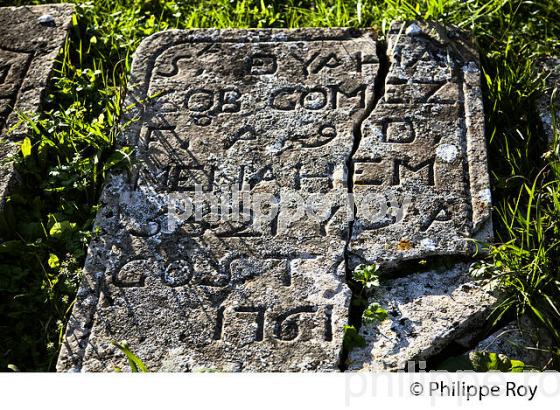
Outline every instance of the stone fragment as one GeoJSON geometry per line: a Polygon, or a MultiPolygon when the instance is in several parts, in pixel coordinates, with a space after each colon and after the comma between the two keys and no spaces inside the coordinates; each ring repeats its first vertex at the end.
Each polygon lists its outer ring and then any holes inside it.
{"type": "Polygon", "coordinates": [[[202,30],[161,32],[145,40],[135,54],[128,103],[138,103],[136,118],[121,144],[135,146],[138,164],[132,175],[114,173],[106,183],[97,224],[100,234],[90,245],[85,275],[58,364],[58,370],[108,371],[126,365],[126,360],[111,343],[124,339],[152,371],[195,371],[208,368],[223,371],[278,371],[337,370],[350,296],[345,280],[344,254],[348,235],[344,203],[347,179],[346,165],[352,152],[354,123],[362,116],[373,95],[378,66],[375,33],[369,30],[202,30]],[[182,210],[197,199],[197,194],[234,195],[237,190],[241,197],[231,201],[234,208],[254,205],[240,214],[216,219],[217,213],[205,206],[198,215],[187,217],[182,210]],[[323,200],[329,197],[333,202],[317,206],[319,216],[302,215],[301,197],[311,209],[312,199],[323,200]],[[277,202],[283,204],[273,218],[274,210],[277,202]]]}
{"type": "Polygon", "coordinates": [[[520,323],[512,322],[498,330],[477,344],[473,351],[480,352],[503,354],[509,358],[522,361],[528,369],[534,369],[542,371],[552,368],[552,364],[555,356],[551,351],[554,344],[550,336],[541,327],[537,326],[527,317],[523,316],[519,322],[520,323]]]}
{"type": "Polygon", "coordinates": [[[418,24],[412,23],[406,29],[405,33],[410,36],[413,36],[418,35],[422,33],[422,29],[417,25],[418,24]]]}
{"type": "Polygon", "coordinates": [[[35,115],[39,107],[42,92],[46,85],[59,51],[64,43],[71,20],[73,9],[71,5],[59,4],[61,5],[48,5],[17,7],[0,7],[0,136],[1,140],[0,151],[0,213],[9,188],[14,181],[15,176],[10,158],[19,151],[19,141],[24,131],[24,126],[7,133],[18,121],[18,112],[35,115]],[[48,14],[49,25],[42,21],[48,14]]]}
{"type": "Polygon", "coordinates": [[[357,148],[353,154],[353,191],[356,198],[357,212],[349,248],[354,257],[354,264],[375,262],[387,265],[394,265],[403,260],[436,255],[466,253],[473,248],[467,237],[487,241],[493,236],[490,216],[491,204],[484,132],[484,122],[478,57],[459,33],[448,32],[440,26],[417,22],[409,25],[394,22],[388,35],[388,49],[389,69],[386,76],[384,93],[376,104],[371,105],[362,123],[357,148]]]}
{"type": "Polygon", "coordinates": [[[396,371],[406,369],[409,361],[419,361],[426,360],[439,353],[451,342],[464,336],[481,325],[496,305],[499,295],[494,283],[487,281],[474,281],[469,274],[469,263],[459,263],[448,269],[444,268],[383,281],[381,287],[372,294],[370,301],[375,302],[388,311],[388,319],[379,323],[363,324],[360,333],[365,339],[366,347],[353,349],[349,356],[349,369],[367,371],[396,371]]]}
{"type": "Polygon", "coordinates": [[[541,62],[541,67],[544,73],[548,76],[546,82],[547,88],[545,93],[537,100],[537,107],[541,121],[545,134],[551,144],[553,142],[554,130],[558,131],[560,116],[560,58],[549,57],[541,62]]]}

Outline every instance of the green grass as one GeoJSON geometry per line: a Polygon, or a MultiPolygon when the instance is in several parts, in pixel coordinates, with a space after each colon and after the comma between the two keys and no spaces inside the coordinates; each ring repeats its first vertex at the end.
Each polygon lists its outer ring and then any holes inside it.
{"type": "MultiPolygon", "coordinates": [[[[558,248],[560,203],[559,168],[556,156],[544,153],[558,150],[546,141],[535,114],[535,100],[543,90],[544,82],[534,63],[560,46],[560,8],[555,0],[471,0],[379,1],[333,0],[241,1],[219,0],[179,1],[101,0],[89,3],[78,2],[76,20],[45,99],[43,114],[27,120],[32,125],[28,142],[18,158],[18,168],[24,180],[19,190],[11,196],[5,220],[0,221],[0,236],[9,240],[0,246],[0,370],[14,365],[21,370],[53,370],[65,320],[71,307],[91,230],[103,177],[110,168],[126,164],[128,152],[114,151],[115,135],[120,131],[121,101],[130,65],[131,54],[143,38],[158,31],[173,28],[212,27],[266,27],[341,26],[374,27],[384,32],[392,19],[429,19],[459,26],[472,32],[483,57],[485,98],[495,212],[494,218],[498,243],[490,249],[490,271],[498,265],[500,278],[510,295],[496,317],[528,313],[551,332],[559,346],[560,257],[558,248]]],[[[4,0],[2,4],[35,4],[41,1],[4,0]]]]}

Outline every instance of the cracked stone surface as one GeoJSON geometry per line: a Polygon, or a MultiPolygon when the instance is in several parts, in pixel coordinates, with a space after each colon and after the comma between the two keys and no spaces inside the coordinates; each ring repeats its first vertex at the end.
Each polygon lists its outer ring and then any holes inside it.
{"type": "MultiPolygon", "coordinates": [[[[391,65],[386,79],[384,96],[362,124],[362,139],[353,160],[371,163],[372,151],[377,154],[376,168],[389,161],[393,163],[393,182],[385,180],[381,185],[401,202],[410,204],[401,217],[403,222],[367,232],[362,228],[363,220],[358,213],[350,244],[354,256],[369,262],[392,263],[433,254],[455,253],[468,250],[467,236],[487,242],[491,238],[490,195],[487,167],[478,57],[459,33],[447,31],[436,25],[414,23],[407,27],[394,23],[388,35],[388,55],[391,65]],[[375,144],[377,139],[397,141],[393,144],[375,144]]],[[[467,265],[460,264],[449,270],[416,274],[384,283],[381,291],[369,299],[390,311],[390,320],[376,326],[363,324],[360,332],[367,342],[366,348],[354,350],[349,356],[349,368],[355,370],[401,370],[409,360],[424,360],[440,351],[451,342],[482,321],[496,300],[486,287],[472,283],[467,274],[467,265]]],[[[373,189],[368,185],[361,187],[362,176],[355,172],[355,191],[373,189]]]]}
{"type": "Polygon", "coordinates": [[[79,368],[90,371],[110,370],[124,361],[109,342],[125,339],[152,370],[187,371],[214,369],[227,371],[304,370],[336,370],[342,343],[342,326],[346,324],[350,293],[345,282],[344,255],[347,234],[342,211],[321,223],[304,217],[296,221],[297,210],[287,205],[269,222],[248,211],[246,220],[212,220],[212,215],[203,211],[202,220],[183,218],[170,230],[165,207],[173,196],[189,196],[199,183],[203,191],[223,195],[233,184],[248,194],[279,197],[333,194],[344,197],[345,165],[352,151],[354,122],[362,113],[373,92],[378,65],[373,31],[339,30],[249,31],[193,30],[165,32],[145,40],[135,54],[129,101],[139,101],[157,93],[138,114],[143,119],[125,135],[124,144],[135,146],[144,165],[131,180],[125,175],[113,175],[106,184],[98,224],[102,233],[91,245],[85,273],[90,285],[83,286],[59,364],[59,369],[79,368]],[[91,323],[90,334],[81,333],[85,324],[91,323]]]}
{"type": "Polygon", "coordinates": [[[477,58],[461,39],[441,40],[445,32],[418,24],[410,27],[394,25],[389,38],[389,59],[371,30],[339,29],[166,31],[145,39],[134,56],[127,104],[138,104],[129,117],[136,119],[118,143],[136,148],[133,172],[114,172],[107,178],[96,223],[96,236],[90,245],[82,285],[69,323],[57,367],[59,371],[107,371],[126,367],[126,359],[111,342],[125,340],[151,371],[337,371],[342,349],[342,326],[348,323],[351,293],[346,284],[348,271],[357,263],[397,264],[402,260],[433,255],[459,255],[471,251],[466,238],[489,239],[490,203],[477,58]],[[217,208],[225,196],[228,210],[242,209],[241,218],[217,208]]]}
{"type": "Polygon", "coordinates": [[[464,238],[470,237],[486,241],[491,237],[490,194],[484,134],[484,123],[478,57],[458,33],[448,32],[439,26],[414,23],[407,28],[401,24],[393,24],[388,36],[388,55],[390,66],[385,82],[384,95],[362,122],[359,145],[353,157],[354,169],[354,194],[363,196],[384,194],[391,206],[380,220],[374,212],[374,220],[365,215],[359,205],[350,243],[351,253],[361,262],[374,262],[397,265],[399,261],[432,255],[467,253],[470,245],[464,238]]]}
{"type": "Polygon", "coordinates": [[[0,137],[2,141],[0,149],[0,210],[10,187],[14,183],[15,175],[10,159],[19,149],[17,142],[23,132],[22,126],[8,134],[8,130],[18,122],[17,112],[34,115],[39,107],[41,94],[46,85],[59,50],[63,46],[71,20],[73,9],[71,5],[61,4],[57,5],[27,6],[23,7],[0,7],[0,137]]]}
{"type": "Polygon", "coordinates": [[[370,301],[379,303],[388,313],[388,320],[375,324],[363,324],[360,333],[365,339],[367,345],[363,348],[356,348],[350,353],[348,366],[350,370],[371,371],[396,371],[406,369],[408,361],[423,361],[441,352],[451,341],[463,337],[481,325],[498,302],[499,295],[494,283],[486,281],[474,281],[469,274],[469,263],[460,263],[450,268],[442,268],[382,282],[382,286],[371,296],[370,301]]]}

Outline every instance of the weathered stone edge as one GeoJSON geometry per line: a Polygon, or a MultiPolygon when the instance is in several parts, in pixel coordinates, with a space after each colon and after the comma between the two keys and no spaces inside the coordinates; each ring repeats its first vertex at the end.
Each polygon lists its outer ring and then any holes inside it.
{"type": "MultiPolygon", "coordinates": [[[[462,59],[463,81],[463,88],[467,149],[467,156],[470,191],[472,224],[471,235],[472,239],[485,243],[490,242],[493,238],[492,207],[490,183],[490,176],[488,164],[487,145],[485,135],[485,121],[481,83],[481,77],[480,58],[474,40],[468,32],[451,26],[443,26],[437,23],[422,21],[411,21],[407,22],[393,22],[389,34],[389,44],[392,36],[404,35],[404,28],[410,24],[417,24],[425,31],[431,32],[446,47],[452,42],[453,47],[460,52],[462,59]]],[[[470,247],[470,251],[475,253],[482,250],[474,245],[470,247]]]]}
{"type": "Polygon", "coordinates": [[[478,65],[469,62],[464,68],[464,85],[467,144],[467,151],[469,170],[473,228],[472,229],[474,239],[487,243],[493,239],[492,206],[487,150],[485,135],[485,124],[483,103],[482,98],[480,69],[478,65]]]}
{"type": "Polygon", "coordinates": [[[556,125],[556,131],[560,130],[560,57],[551,56],[541,59],[538,64],[539,70],[547,76],[546,81],[546,87],[545,91],[538,99],[536,103],[538,112],[543,129],[549,143],[553,144],[554,132],[554,125],[556,125]]]}
{"type": "Polygon", "coordinates": [[[6,123],[0,131],[0,138],[2,145],[2,152],[0,152],[0,218],[4,211],[6,197],[17,183],[18,179],[10,159],[19,152],[20,146],[13,141],[22,137],[26,132],[26,127],[22,126],[12,132],[7,137],[6,132],[17,123],[18,119],[17,111],[29,112],[36,111],[40,108],[42,93],[37,91],[45,88],[52,74],[53,69],[56,63],[56,56],[63,45],[63,38],[67,36],[75,9],[74,5],[65,3],[52,4],[32,6],[4,7],[0,9],[9,11],[28,10],[36,18],[44,14],[55,14],[55,19],[65,22],[55,32],[59,35],[49,38],[44,52],[33,57],[26,74],[38,71],[41,75],[26,75],[20,89],[26,89],[24,93],[18,95],[12,111],[6,119],[6,123]],[[22,98],[27,104],[21,103],[22,98]]]}

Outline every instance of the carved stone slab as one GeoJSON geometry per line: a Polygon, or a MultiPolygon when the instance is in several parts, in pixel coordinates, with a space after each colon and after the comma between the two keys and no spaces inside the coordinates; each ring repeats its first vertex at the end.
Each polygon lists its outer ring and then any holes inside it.
{"type": "MultiPolygon", "coordinates": [[[[378,177],[364,180],[358,171],[353,174],[358,180],[353,191],[383,189],[405,206],[399,208],[400,223],[387,220],[386,225],[369,229],[358,212],[350,244],[356,258],[367,261],[375,260],[395,264],[403,260],[438,254],[457,254],[474,245],[465,238],[487,241],[492,238],[491,202],[484,135],[484,125],[478,56],[470,49],[460,33],[445,30],[440,26],[416,23],[407,26],[397,23],[392,26],[387,38],[390,67],[386,78],[384,96],[362,125],[362,137],[353,161],[364,161],[378,177]]],[[[366,343],[365,348],[356,348],[350,353],[347,364],[351,370],[378,371],[403,370],[409,360],[425,360],[441,351],[455,339],[462,337],[483,323],[500,298],[492,284],[474,280],[469,274],[468,264],[459,263],[449,269],[416,273],[387,281],[370,298],[369,303],[378,303],[390,313],[388,319],[378,324],[362,324],[360,332],[366,343]]]]}
{"type": "Polygon", "coordinates": [[[67,340],[59,362],[59,369],[108,370],[125,363],[110,341],[125,339],[152,370],[184,371],[209,368],[228,371],[291,370],[336,370],[342,344],[342,326],[346,324],[350,293],[345,283],[344,254],[348,235],[344,218],[336,216],[324,221],[293,218],[297,208],[283,207],[272,220],[261,223],[255,208],[246,212],[246,220],[212,220],[212,214],[204,212],[201,220],[180,218],[175,229],[170,229],[168,217],[171,198],[192,195],[199,186],[204,193],[224,194],[234,186],[253,196],[273,197],[285,200],[290,196],[345,196],[346,164],[352,152],[354,123],[365,111],[366,102],[372,98],[378,64],[374,32],[349,30],[239,31],[193,30],[164,32],[146,39],[135,54],[129,102],[144,102],[137,115],[142,118],[128,132],[123,143],[137,147],[138,171],[133,177],[114,175],[107,183],[98,224],[102,233],[91,245],[85,273],[91,289],[85,285],[68,330],[67,340]]]}
{"type": "Polygon", "coordinates": [[[359,205],[349,250],[361,261],[395,264],[399,261],[432,255],[455,254],[468,251],[471,244],[465,238],[475,238],[485,241],[490,239],[492,230],[490,217],[491,203],[484,134],[484,120],[480,84],[480,73],[477,54],[471,50],[458,34],[447,32],[439,26],[416,23],[406,26],[395,22],[387,36],[389,65],[383,96],[361,124],[361,133],[358,146],[353,156],[353,169],[354,192],[357,198],[377,197],[382,194],[387,200],[387,206],[377,213],[359,205]]]}
{"type": "Polygon", "coordinates": [[[403,259],[442,254],[463,254],[469,249],[466,239],[475,236],[489,222],[489,196],[478,72],[475,55],[462,54],[419,32],[407,37],[405,27],[393,26],[388,59],[370,30],[337,29],[273,30],[200,30],[163,32],[146,39],[135,53],[127,103],[135,105],[131,125],[120,143],[136,148],[134,172],[113,173],[107,180],[96,225],[98,234],[90,246],[84,277],[58,362],[58,370],[108,371],[126,365],[126,359],[111,342],[125,340],[152,371],[193,371],[209,369],[228,371],[336,371],[342,349],[343,325],[348,323],[350,294],[345,278],[357,262],[395,263],[403,259]]]}
{"type": "Polygon", "coordinates": [[[49,5],[0,8],[0,137],[2,141],[0,148],[0,206],[4,200],[7,189],[13,178],[13,169],[8,159],[20,149],[14,142],[18,137],[18,130],[7,135],[7,131],[18,122],[17,111],[34,115],[39,106],[42,91],[46,85],[56,57],[65,40],[73,11],[73,6],[63,4],[59,5],[49,5]]]}

